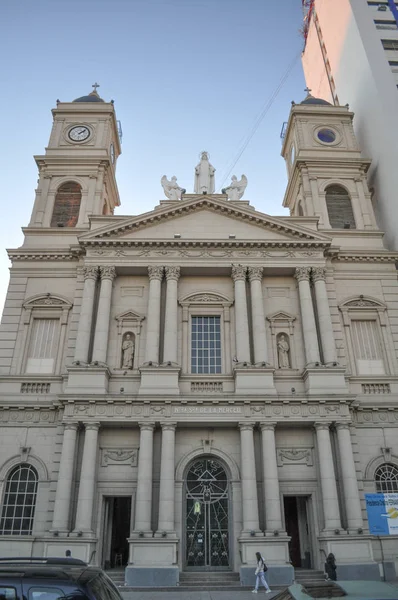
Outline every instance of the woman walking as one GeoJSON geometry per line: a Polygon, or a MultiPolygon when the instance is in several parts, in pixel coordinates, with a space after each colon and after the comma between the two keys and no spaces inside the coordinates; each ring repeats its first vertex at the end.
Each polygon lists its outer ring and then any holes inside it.
{"type": "Polygon", "coordinates": [[[266,590],[266,593],[270,593],[271,591],[265,578],[264,573],[268,570],[266,565],[264,559],[259,552],[256,552],[257,566],[255,571],[256,579],[255,587],[252,591],[252,593],[258,593],[258,588],[261,582],[264,586],[266,590]]]}

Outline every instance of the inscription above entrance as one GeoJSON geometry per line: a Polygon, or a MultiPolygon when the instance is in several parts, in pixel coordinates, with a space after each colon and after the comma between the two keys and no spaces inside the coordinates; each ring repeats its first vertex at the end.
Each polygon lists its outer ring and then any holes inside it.
{"type": "Polygon", "coordinates": [[[186,413],[191,414],[195,413],[206,414],[242,414],[242,407],[218,407],[190,406],[186,407],[186,406],[181,407],[179,406],[174,407],[174,414],[182,414],[186,413]]]}

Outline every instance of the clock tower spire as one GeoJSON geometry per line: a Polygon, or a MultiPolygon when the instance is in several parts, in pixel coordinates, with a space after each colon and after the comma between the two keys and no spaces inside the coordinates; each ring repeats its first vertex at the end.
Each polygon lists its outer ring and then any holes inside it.
{"type": "Polygon", "coordinates": [[[92,92],[71,102],[57,102],[57,106],[52,110],[53,124],[48,146],[44,155],[34,156],[39,172],[38,186],[29,228],[56,228],[63,227],[88,228],[90,215],[106,215],[113,214],[114,208],[120,205],[119,195],[115,175],[116,163],[121,150],[118,125],[113,101],[105,102],[97,93],[98,83],[94,83],[92,92]]]}

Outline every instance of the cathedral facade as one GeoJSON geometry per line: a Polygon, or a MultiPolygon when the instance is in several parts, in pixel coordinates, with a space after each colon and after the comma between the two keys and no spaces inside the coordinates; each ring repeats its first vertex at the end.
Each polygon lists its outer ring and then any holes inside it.
{"type": "Polygon", "coordinates": [[[121,150],[114,106],[93,93],[71,102],[57,102],[49,144],[44,155],[35,157],[40,172],[35,202],[22,247],[9,251],[12,267],[0,334],[0,555],[5,556],[63,556],[65,552],[104,567],[126,566],[126,582],[135,586],[178,585],[180,572],[229,570],[238,573],[243,585],[252,580],[256,552],[261,552],[268,563],[270,583],[291,583],[295,568],[322,569],[327,554],[335,554],[340,579],[394,577],[398,536],[370,536],[364,494],[398,492],[398,288],[395,264],[398,254],[386,251],[374,215],[365,176],[371,160],[363,159],[354,134],[350,110],[310,97],[291,108],[282,150],[289,176],[284,202],[291,216],[273,217],[258,211],[242,196],[247,180],[235,180],[220,194],[214,193],[214,170],[205,152],[196,168],[194,194],[181,189],[174,180],[161,179],[167,197],[150,212],[135,217],[114,215],[119,199],[114,169],[121,150]]]}

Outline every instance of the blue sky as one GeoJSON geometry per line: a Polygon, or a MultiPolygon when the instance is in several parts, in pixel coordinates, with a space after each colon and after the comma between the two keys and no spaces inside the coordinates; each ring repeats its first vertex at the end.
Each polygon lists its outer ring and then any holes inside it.
{"type": "Polygon", "coordinates": [[[163,174],[177,176],[179,185],[192,193],[194,169],[201,151],[206,149],[216,170],[216,187],[220,187],[253,124],[273,97],[289,66],[293,64],[290,73],[245,150],[224,184],[229,183],[231,174],[246,174],[249,181],[245,196],[257,209],[270,214],[287,214],[281,205],[286,184],[286,169],[281,155],[280,130],[289,113],[291,100],[298,102],[305,96],[300,54],[303,43],[299,31],[302,21],[301,0],[70,0],[14,0],[3,5],[0,33],[0,65],[3,86],[0,99],[2,142],[0,146],[2,171],[2,205],[0,263],[0,308],[7,288],[9,262],[4,249],[19,247],[23,240],[21,228],[29,223],[38,173],[32,155],[43,154],[50,134],[52,119],[51,111],[57,100],[68,101],[90,92],[95,81],[100,83],[99,94],[107,101],[114,99],[117,116],[123,127],[122,154],[118,161],[117,176],[121,201],[117,214],[138,214],[152,209],[164,195],[159,181],[163,174]]]}

